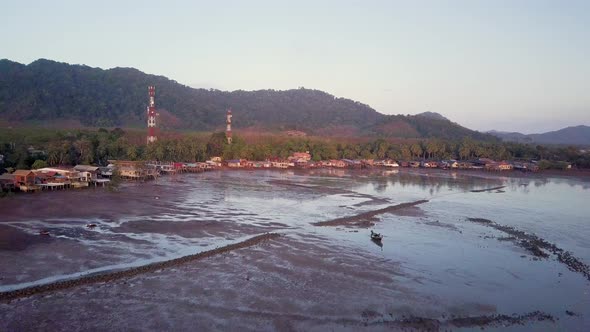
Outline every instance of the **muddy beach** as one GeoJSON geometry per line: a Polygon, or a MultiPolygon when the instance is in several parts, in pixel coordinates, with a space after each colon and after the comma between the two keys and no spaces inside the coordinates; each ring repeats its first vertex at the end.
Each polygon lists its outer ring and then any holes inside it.
{"type": "Polygon", "coordinates": [[[376,216],[387,213],[392,213],[396,212],[400,210],[406,210],[409,208],[414,207],[420,204],[427,203],[427,200],[421,200],[413,202],[401,203],[396,205],[390,206],[380,209],[361,213],[357,215],[346,217],[339,218],[327,221],[324,221],[313,223],[313,225],[318,226],[331,226],[366,227],[372,226],[376,216]]]}
{"type": "Polygon", "coordinates": [[[117,192],[93,189],[11,197],[0,202],[0,330],[300,330],[462,330],[557,330],[586,331],[589,325],[590,284],[584,272],[590,259],[590,227],[585,217],[590,211],[584,202],[590,198],[588,186],[571,178],[483,177],[466,174],[407,172],[390,173],[266,172],[231,172],[184,174],[181,182],[167,177],[151,183],[124,183],[117,192]],[[370,229],[385,235],[381,247],[370,241],[370,229]],[[38,236],[39,229],[48,229],[49,237],[38,236]],[[98,225],[93,230],[85,227],[88,222],[98,225]]]}

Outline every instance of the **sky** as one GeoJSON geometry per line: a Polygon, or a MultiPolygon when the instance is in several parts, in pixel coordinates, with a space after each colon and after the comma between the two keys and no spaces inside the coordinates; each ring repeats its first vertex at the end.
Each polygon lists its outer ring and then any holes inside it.
{"type": "Polygon", "coordinates": [[[414,114],[426,111],[437,112],[466,127],[482,131],[493,129],[528,133],[549,131],[580,124],[590,125],[590,1],[498,0],[443,1],[371,1],[323,0],[273,1],[198,1],[109,1],[16,1],[0,0],[0,57],[27,64],[40,58],[104,68],[133,67],[150,74],[164,75],[183,84],[195,87],[228,90],[290,89],[301,87],[323,90],[336,96],[360,101],[385,114],[414,114]]]}

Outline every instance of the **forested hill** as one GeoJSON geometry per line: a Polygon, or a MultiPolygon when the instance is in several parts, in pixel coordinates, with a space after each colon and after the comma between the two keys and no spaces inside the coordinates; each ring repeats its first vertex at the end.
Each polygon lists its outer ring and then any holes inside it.
{"type": "Polygon", "coordinates": [[[156,85],[156,104],[164,127],[181,129],[214,130],[223,128],[226,109],[230,107],[234,110],[234,128],[258,128],[262,130],[280,130],[293,129],[311,133],[331,135],[373,135],[389,137],[427,137],[458,138],[469,136],[480,139],[495,139],[490,135],[469,130],[445,119],[420,116],[389,116],[379,113],[367,105],[344,98],[337,98],[325,92],[303,88],[283,91],[270,90],[225,92],[217,90],[195,89],[178,83],[163,76],[150,75],[133,68],[115,68],[107,70],[40,59],[28,65],[0,59],[0,118],[11,122],[40,123],[46,121],[59,124],[59,121],[79,122],[82,126],[111,127],[143,126],[145,119],[145,112],[147,104],[147,86],[156,85]]]}

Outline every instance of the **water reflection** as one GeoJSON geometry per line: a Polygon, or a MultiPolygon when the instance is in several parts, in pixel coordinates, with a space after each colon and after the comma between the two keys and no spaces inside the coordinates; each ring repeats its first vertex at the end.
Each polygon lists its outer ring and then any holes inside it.
{"type": "Polygon", "coordinates": [[[372,242],[376,245],[380,247],[383,252],[383,244],[381,240],[379,240],[371,239],[371,243],[372,242]]]}
{"type": "Polygon", "coordinates": [[[572,187],[580,186],[585,190],[590,189],[590,182],[576,178],[552,178],[542,174],[512,173],[501,174],[495,173],[463,171],[407,169],[391,170],[353,170],[331,169],[318,169],[307,171],[302,171],[295,174],[316,176],[320,178],[333,177],[351,179],[353,188],[364,186],[370,183],[374,192],[379,193],[385,193],[389,188],[394,187],[404,188],[417,186],[431,195],[435,195],[444,191],[455,190],[464,191],[504,185],[514,191],[520,191],[527,194],[530,190],[529,186],[537,188],[543,187],[551,183],[566,183],[572,187]]]}

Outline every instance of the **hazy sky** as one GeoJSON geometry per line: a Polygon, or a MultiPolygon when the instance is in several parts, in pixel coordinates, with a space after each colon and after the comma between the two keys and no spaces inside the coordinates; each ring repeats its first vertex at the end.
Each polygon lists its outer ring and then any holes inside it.
{"type": "Polygon", "coordinates": [[[389,1],[279,1],[122,1],[12,1],[0,0],[0,57],[26,63],[42,58],[103,68],[134,67],[148,73],[164,75],[186,85],[226,90],[287,89],[301,87],[320,89],[335,95],[361,101],[386,114],[411,114],[427,111],[438,112],[467,127],[479,130],[493,129],[538,132],[579,124],[590,125],[590,1],[389,1]]]}

